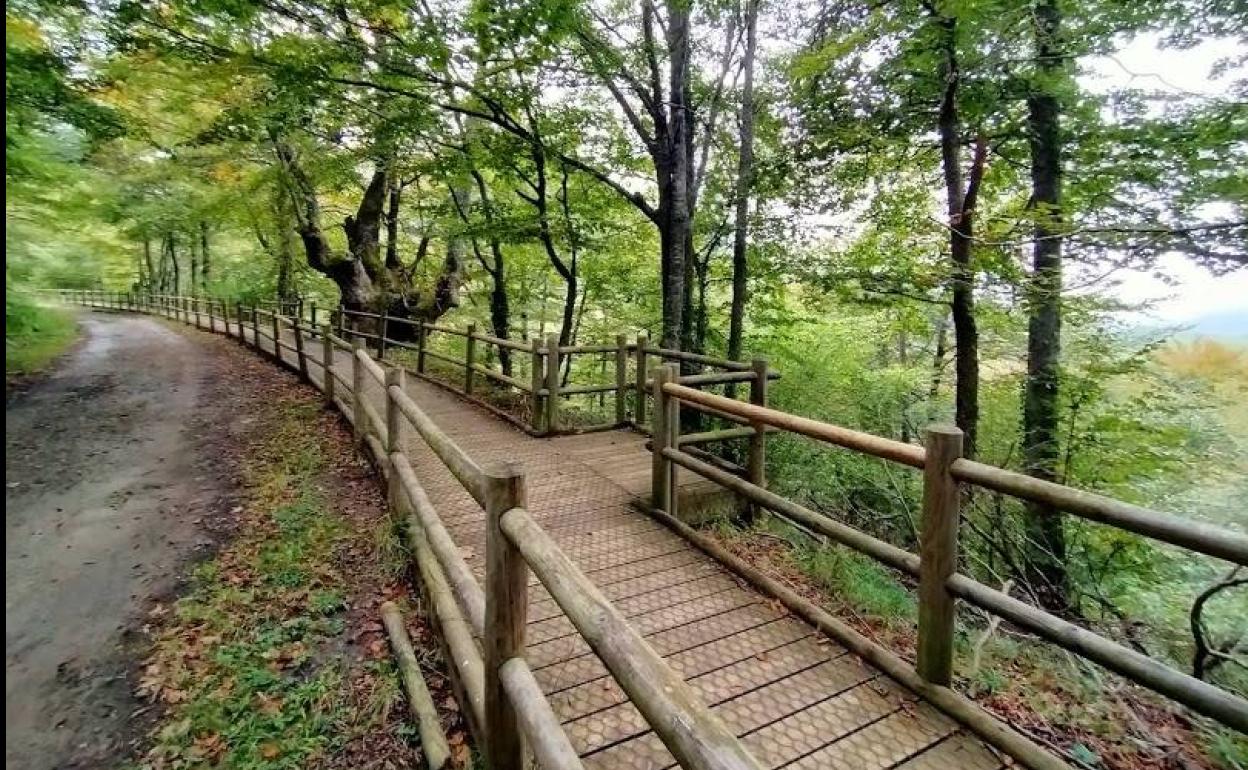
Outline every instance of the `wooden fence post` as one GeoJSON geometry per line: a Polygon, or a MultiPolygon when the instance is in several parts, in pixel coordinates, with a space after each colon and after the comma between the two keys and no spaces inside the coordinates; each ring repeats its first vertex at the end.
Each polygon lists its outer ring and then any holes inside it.
{"type": "Polygon", "coordinates": [[[560,364],[559,341],[558,335],[550,334],[547,338],[546,373],[546,388],[548,392],[546,400],[546,432],[553,434],[559,430],[559,398],[560,364]]]}
{"type": "Polygon", "coordinates": [[[336,379],[333,373],[333,365],[336,353],[336,349],[331,338],[332,332],[332,325],[327,323],[322,326],[322,358],[323,390],[327,407],[331,408],[335,407],[335,399],[336,379]]]}
{"type": "Polygon", "coordinates": [[[309,326],[314,329],[318,327],[317,320],[317,304],[314,300],[310,302],[310,322],[309,326]]]}
{"type": "Polygon", "coordinates": [[[360,355],[364,352],[364,348],[358,339],[354,343],[352,349],[352,409],[354,437],[357,443],[362,442],[367,433],[365,423],[366,417],[364,407],[364,389],[365,373],[360,355]]]}
{"type": "MultiPolygon", "coordinates": [[[[385,416],[387,432],[387,453],[400,452],[402,447],[401,434],[404,419],[397,401],[390,393],[391,386],[397,386],[401,392],[405,387],[405,371],[397,365],[387,370],[385,382],[386,406],[385,416]]],[[[392,470],[392,479],[397,477],[397,473],[392,470]]],[[[397,506],[397,496],[392,502],[397,506]]]]}
{"type": "MultiPolygon", "coordinates": [[[[758,487],[766,488],[766,425],[755,421],[752,425],[754,433],[749,439],[747,464],[748,480],[758,487]]],[[[766,407],[767,403],[768,371],[768,359],[761,357],[755,357],[752,362],[754,378],[750,383],[750,404],[766,407]]],[[[751,504],[749,508],[749,515],[751,519],[757,514],[758,506],[751,504]]]]}
{"type": "Polygon", "coordinates": [[[281,333],[280,322],[280,312],[281,308],[279,303],[278,307],[274,310],[271,316],[271,321],[273,341],[273,356],[278,363],[282,363],[282,354],[279,342],[281,333]]]}
{"type": "Polygon", "coordinates": [[[379,361],[384,361],[384,357],[386,348],[386,340],[388,335],[389,323],[388,311],[384,311],[381,318],[377,343],[378,351],[378,357],[379,361]]]}
{"type": "Polygon", "coordinates": [[[258,329],[258,309],[256,305],[252,305],[251,310],[251,317],[253,336],[253,345],[258,351],[262,351],[258,329]]]}
{"type": "Polygon", "coordinates": [[[501,529],[501,518],[511,509],[525,506],[525,482],[519,466],[512,463],[501,463],[485,468],[485,511],[487,518],[486,545],[486,618],[482,642],[484,663],[485,752],[487,765],[493,770],[519,770],[525,767],[525,752],[518,716],[502,685],[500,669],[510,659],[523,656],[527,615],[529,569],[521,553],[501,529]]]}
{"type": "Polygon", "coordinates": [[[475,373],[474,368],[476,355],[476,332],[477,328],[475,323],[470,323],[467,328],[465,359],[464,389],[466,394],[472,395],[474,391],[475,379],[475,373]]]}
{"type": "Polygon", "coordinates": [[[663,450],[668,447],[671,437],[671,427],[668,422],[671,411],[668,407],[671,397],[663,391],[663,386],[671,381],[673,375],[671,367],[661,366],[655,369],[653,380],[653,387],[654,408],[652,420],[652,507],[671,513],[671,461],[663,455],[663,450]]]}
{"type": "Polygon", "coordinates": [[[926,681],[943,686],[951,684],[955,626],[955,600],[946,587],[947,579],[955,572],[957,564],[960,491],[958,483],[951,474],[950,467],[962,454],[962,430],[949,426],[931,426],[927,430],[920,545],[919,632],[916,670],[926,681]]]}
{"type": "Polygon", "coordinates": [[[292,322],[292,329],[296,351],[299,372],[302,380],[309,381],[309,373],[304,346],[304,340],[300,318],[295,318],[292,322]]]}
{"type": "Polygon", "coordinates": [[[245,331],[245,320],[243,310],[243,304],[240,300],[235,306],[238,338],[242,343],[246,344],[245,331]]]}
{"type": "Polygon", "coordinates": [[[545,378],[544,359],[541,342],[538,338],[530,339],[531,352],[531,376],[530,380],[531,394],[531,424],[534,431],[539,432],[543,431],[544,414],[543,409],[543,399],[540,392],[544,386],[545,378]]]}
{"type": "Polygon", "coordinates": [[[425,353],[427,343],[428,329],[423,321],[418,321],[417,336],[418,349],[417,354],[417,372],[424,374],[426,365],[426,357],[425,353]]]}
{"type": "Polygon", "coordinates": [[[635,424],[639,427],[645,424],[646,419],[647,373],[647,357],[646,348],[648,344],[648,338],[644,334],[638,336],[636,341],[637,347],[635,354],[636,358],[636,382],[635,386],[636,400],[634,418],[635,424]]]}
{"type": "Polygon", "coordinates": [[[625,424],[627,417],[626,398],[628,387],[628,351],[626,334],[616,334],[616,354],[615,358],[616,390],[615,415],[617,426],[625,424]]]}
{"type": "Polygon", "coordinates": [[[339,337],[345,340],[346,338],[346,318],[345,307],[340,303],[337,313],[338,315],[338,321],[339,337]]]}

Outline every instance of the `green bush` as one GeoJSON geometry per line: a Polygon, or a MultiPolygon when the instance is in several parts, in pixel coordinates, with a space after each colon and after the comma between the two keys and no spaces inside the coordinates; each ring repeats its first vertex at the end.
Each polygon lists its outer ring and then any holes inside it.
{"type": "Polygon", "coordinates": [[[77,338],[77,325],[72,315],[67,311],[38,304],[28,295],[19,291],[6,290],[6,376],[27,374],[41,370],[68,347],[77,338]]]}

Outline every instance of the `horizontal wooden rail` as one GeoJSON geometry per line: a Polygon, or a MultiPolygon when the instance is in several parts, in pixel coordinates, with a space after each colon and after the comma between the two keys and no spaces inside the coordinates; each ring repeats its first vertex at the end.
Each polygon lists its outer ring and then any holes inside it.
{"type": "Polygon", "coordinates": [[[386,374],[384,369],[370,356],[363,349],[357,349],[354,354],[359,358],[366,372],[372,376],[377,383],[384,386],[386,382],[386,374]]]}
{"type": "Polygon", "coordinates": [[[1213,685],[1177,671],[1146,656],[982,584],[965,575],[957,574],[950,577],[948,585],[951,592],[977,606],[1002,617],[1073,653],[1093,661],[1200,713],[1213,718],[1242,732],[1248,733],[1248,701],[1213,685]]]}
{"type": "Polygon", "coordinates": [[[544,770],[580,770],[583,766],[564,729],[528,665],[520,658],[511,658],[500,666],[499,675],[508,697],[514,705],[538,765],[544,770]]]}
{"type": "MultiPolygon", "coordinates": [[[[964,459],[957,459],[950,469],[956,478],[1017,497],[1053,505],[1075,515],[1242,565],[1248,565],[1248,534],[1187,520],[1092,493],[1041,480],[1019,473],[964,459]]],[[[686,403],[704,406],[751,421],[793,432],[919,469],[925,465],[925,450],[921,447],[726,398],[680,385],[665,385],[664,391],[686,403]]]]}
{"type": "Polygon", "coordinates": [[[464,608],[473,630],[478,636],[484,634],[485,614],[485,599],[484,594],[458,548],[444,526],[427,494],[415,475],[405,455],[396,451],[390,455],[392,467],[398,478],[426,535],[431,549],[436,556],[460,605],[464,608]]]}
{"type": "Polygon", "coordinates": [[[1024,499],[1040,501],[1078,516],[1241,565],[1248,562],[1248,536],[1154,511],[959,457],[961,434],[956,429],[930,431],[927,449],[710,394],[673,382],[674,370],[659,370],[654,391],[659,402],[655,413],[675,414],[676,404],[684,403],[741,417],[755,426],[773,426],[925,471],[921,558],[775,494],[680,450],[679,424],[669,417],[655,422],[655,509],[675,505],[668,488],[658,482],[669,474],[657,458],[688,469],[737,493],[742,497],[920,580],[919,674],[926,680],[947,686],[952,658],[953,624],[953,595],[998,615],[1075,654],[1099,664],[1196,712],[1248,733],[1248,700],[1178,671],[1137,652],[956,572],[959,482],[971,483],[1024,499]],[[952,452],[946,450],[949,440],[957,441],[952,452]]]}
{"type": "Polygon", "coordinates": [[[396,386],[390,386],[387,390],[403,414],[433,451],[478,503],[483,505],[486,498],[483,469],[450,439],[415,403],[406,393],[396,386]]]}
{"type": "Polygon", "coordinates": [[[481,333],[477,333],[472,336],[476,339],[494,345],[501,348],[518,351],[529,351],[529,346],[527,343],[493,336],[481,333]]]}
{"type": "Polygon", "coordinates": [[[733,371],[750,371],[751,363],[745,362],[728,360],[706,355],[658,347],[645,347],[645,353],[669,360],[682,361],[717,367],[733,371]]]}
{"type": "Polygon", "coordinates": [[[498,371],[486,366],[479,364],[473,364],[472,369],[494,380],[508,385],[515,389],[525,393],[530,393],[530,385],[512,377],[508,376],[498,371]]]}
{"type": "Polygon", "coordinates": [[[683,767],[761,770],[762,765],[744,749],[732,732],[703,704],[688,684],[673,671],[524,509],[515,507],[502,515],[501,529],[510,541],[523,555],[526,562],[632,700],[645,719],[683,767]]]}

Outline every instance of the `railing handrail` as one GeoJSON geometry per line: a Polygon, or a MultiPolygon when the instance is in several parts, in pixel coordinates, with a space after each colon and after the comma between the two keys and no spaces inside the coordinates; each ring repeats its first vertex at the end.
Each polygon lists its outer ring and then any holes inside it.
{"type": "MultiPolygon", "coordinates": [[[[1248,566],[1248,534],[1182,518],[1094,493],[1039,479],[1014,471],[963,458],[953,461],[951,472],[960,480],[1023,499],[1052,505],[1074,515],[1242,565],[1248,566]]],[[[922,470],[926,461],[926,450],[922,447],[765,407],[748,404],[677,384],[667,384],[664,391],[684,402],[706,406],[761,424],[779,428],[922,470]]]]}
{"type": "Polygon", "coordinates": [[[955,596],[1028,629],[1050,642],[1101,665],[1198,712],[1248,733],[1248,700],[1186,674],[1099,635],[956,572],[957,483],[971,483],[1020,498],[1047,503],[1072,514],[1187,549],[1240,564],[1248,564],[1248,535],[1167,514],[960,457],[960,432],[952,429],[933,432],[933,436],[956,435],[957,451],[950,456],[931,455],[931,447],[942,448],[939,441],[924,448],[776,410],[711,394],[674,382],[674,366],[656,375],[655,475],[654,506],[671,514],[676,506],[667,463],[674,463],[728,488],[747,499],[920,580],[920,675],[925,665],[937,665],[936,684],[947,685],[952,656],[952,606],[946,597],[955,596]],[[748,482],[680,450],[678,411],[681,403],[747,419],[757,431],[767,425],[922,470],[925,474],[924,511],[920,555],[915,555],[748,482]],[[928,601],[948,603],[943,623],[931,619],[928,601]],[[942,560],[946,566],[935,576],[929,572],[929,559],[942,560]],[[940,527],[928,522],[928,516],[944,517],[940,527]],[[943,648],[931,664],[933,644],[943,648]]]}

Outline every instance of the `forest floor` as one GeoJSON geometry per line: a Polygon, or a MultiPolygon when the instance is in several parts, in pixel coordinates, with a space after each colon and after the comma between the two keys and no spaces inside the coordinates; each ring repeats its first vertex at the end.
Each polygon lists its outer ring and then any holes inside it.
{"type": "MultiPolygon", "coordinates": [[[[402,565],[377,484],[340,424],[297,379],[218,336],[180,330],[151,319],[84,314],[84,341],[51,372],[7,403],[6,419],[6,768],[103,767],[126,762],[160,768],[204,761],[239,767],[410,767],[419,761],[377,612],[381,600],[407,601],[402,565]]],[[[432,633],[409,608],[409,630],[430,671],[453,741],[465,761],[469,750],[449,690],[436,671],[439,662],[432,633]]]]}

